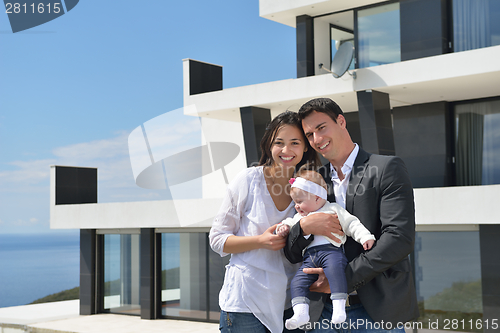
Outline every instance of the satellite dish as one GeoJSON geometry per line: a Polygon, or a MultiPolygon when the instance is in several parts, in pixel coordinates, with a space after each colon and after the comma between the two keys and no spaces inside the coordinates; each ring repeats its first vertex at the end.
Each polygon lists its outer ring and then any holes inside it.
{"type": "Polygon", "coordinates": [[[354,45],[350,42],[343,42],[339,47],[332,61],[331,66],[331,71],[334,77],[337,78],[343,76],[348,69],[352,61],[353,56],[354,52],[354,45]]]}
{"type": "MultiPolygon", "coordinates": [[[[352,43],[348,41],[341,43],[332,61],[330,71],[322,65],[324,64],[319,64],[319,67],[331,73],[335,78],[339,78],[343,76],[347,72],[350,65],[352,61],[354,54],[354,47],[352,43]]],[[[356,78],[355,71],[354,74],[349,73],[354,79],[356,78]]]]}

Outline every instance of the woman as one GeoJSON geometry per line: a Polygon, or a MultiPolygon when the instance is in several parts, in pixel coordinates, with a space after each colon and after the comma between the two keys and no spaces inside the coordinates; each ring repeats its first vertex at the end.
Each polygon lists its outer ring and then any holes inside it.
{"type": "Polygon", "coordinates": [[[289,278],[293,277],[298,267],[290,264],[285,258],[281,250],[285,245],[286,239],[275,234],[276,224],[295,213],[294,206],[289,194],[289,179],[293,176],[295,169],[306,163],[319,165],[317,154],[310,146],[303,134],[300,121],[296,113],[287,111],[274,118],[267,128],[261,142],[262,156],[258,167],[251,167],[239,173],[229,185],[221,208],[215,219],[209,236],[212,249],[223,256],[231,253],[231,260],[226,269],[224,283],[219,296],[219,303],[221,310],[220,328],[222,332],[267,332],[278,333],[283,331],[283,309],[290,306],[290,299],[287,290],[289,278]]]}

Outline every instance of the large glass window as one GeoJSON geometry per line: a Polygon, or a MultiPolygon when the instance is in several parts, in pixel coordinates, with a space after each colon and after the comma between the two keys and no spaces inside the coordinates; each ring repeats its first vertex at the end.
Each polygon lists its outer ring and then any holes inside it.
{"type": "MultiPolygon", "coordinates": [[[[331,61],[334,58],[340,45],[345,42],[351,42],[354,46],[354,12],[352,11],[345,12],[334,14],[327,17],[330,22],[330,39],[331,61]]],[[[354,69],[354,61],[352,61],[349,69],[354,69]]]]}
{"type": "Polygon", "coordinates": [[[400,40],[400,16],[399,3],[391,3],[385,5],[359,10],[357,12],[358,42],[358,68],[368,67],[397,62],[401,61],[400,40]]]}
{"type": "Polygon", "coordinates": [[[463,51],[491,46],[500,45],[500,1],[496,0],[453,0],[453,21],[454,43],[454,52],[463,51]]]}
{"type": "Polygon", "coordinates": [[[417,321],[422,323],[424,329],[441,329],[470,332],[483,332],[475,322],[482,320],[482,305],[481,272],[479,238],[479,231],[456,231],[454,232],[417,232],[415,246],[416,285],[421,317],[417,321]]]}
{"type": "Polygon", "coordinates": [[[127,234],[105,234],[104,239],[104,309],[114,313],[135,314],[140,315],[140,263],[139,259],[140,251],[140,236],[127,234]]]}
{"type": "Polygon", "coordinates": [[[161,293],[162,303],[162,315],[169,317],[178,317],[209,320],[218,320],[220,311],[218,304],[218,295],[223,283],[225,266],[228,262],[229,257],[222,258],[208,248],[208,233],[162,233],[162,289],[161,293]]]}
{"type": "Polygon", "coordinates": [[[500,184],[500,130],[500,100],[485,101],[472,103],[459,104],[455,106],[456,138],[456,171],[457,185],[463,186],[474,185],[481,185],[500,184]]]}

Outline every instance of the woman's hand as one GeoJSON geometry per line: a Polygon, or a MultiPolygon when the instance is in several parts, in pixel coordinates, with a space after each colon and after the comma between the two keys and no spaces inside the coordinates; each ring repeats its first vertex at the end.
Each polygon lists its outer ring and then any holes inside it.
{"type": "Polygon", "coordinates": [[[304,217],[300,220],[300,225],[305,236],[310,234],[317,235],[321,235],[329,238],[335,241],[340,243],[340,241],[334,234],[341,236],[345,235],[344,234],[337,215],[335,214],[320,213],[312,214],[304,217]]]}
{"type": "Polygon", "coordinates": [[[255,236],[238,236],[232,235],[227,238],[224,247],[223,251],[227,253],[240,253],[258,249],[265,249],[275,251],[282,249],[286,245],[286,240],[287,239],[273,233],[278,225],[273,225],[264,232],[263,234],[255,236]]]}
{"type": "Polygon", "coordinates": [[[269,228],[261,235],[259,236],[259,240],[260,248],[263,248],[269,250],[276,251],[281,249],[285,246],[286,242],[286,236],[285,238],[279,235],[275,234],[274,233],[278,225],[274,225],[269,228]]]}
{"type": "Polygon", "coordinates": [[[329,283],[324,273],[323,268],[305,268],[304,267],[303,272],[307,274],[318,274],[318,279],[312,284],[311,285],[309,289],[311,292],[326,293],[331,293],[329,283]]]}

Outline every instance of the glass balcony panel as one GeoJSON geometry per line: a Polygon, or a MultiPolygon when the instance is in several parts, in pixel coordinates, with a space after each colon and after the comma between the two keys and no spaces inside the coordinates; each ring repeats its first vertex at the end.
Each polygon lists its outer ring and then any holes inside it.
{"type": "Polygon", "coordinates": [[[415,270],[417,294],[421,317],[416,321],[423,324],[423,330],[430,329],[459,331],[466,332],[483,332],[480,326],[475,324],[482,321],[483,313],[482,303],[481,270],[479,235],[479,231],[452,231],[450,232],[417,232],[415,244],[415,270]]]}

